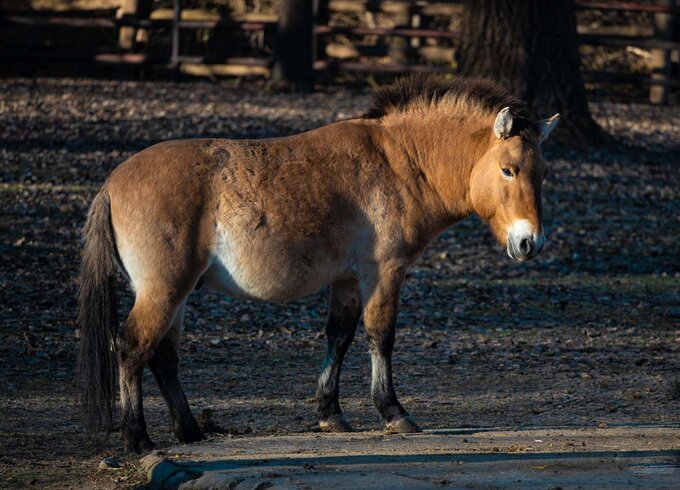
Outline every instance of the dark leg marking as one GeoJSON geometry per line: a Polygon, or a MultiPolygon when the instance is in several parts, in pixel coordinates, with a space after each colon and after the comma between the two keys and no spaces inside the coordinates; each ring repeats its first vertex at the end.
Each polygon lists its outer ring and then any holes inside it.
{"type": "Polygon", "coordinates": [[[387,432],[402,433],[416,432],[421,431],[400,403],[395,392],[392,379],[392,363],[391,359],[395,336],[395,327],[393,324],[388,330],[380,335],[369,334],[370,338],[372,366],[372,374],[371,393],[374,404],[385,421],[387,432]]]}
{"type": "Polygon", "coordinates": [[[352,431],[351,427],[342,416],[342,411],[339,404],[339,382],[341,369],[344,357],[354,337],[361,312],[361,298],[357,283],[354,279],[335,282],[331,288],[329,314],[326,326],[326,332],[328,343],[326,356],[319,379],[316,396],[318,404],[317,412],[321,429],[330,432],[343,432],[352,431]]]}
{"type": "Polygon", "coordinates": [[[178,377],[179,358],[176,345],[167,335],[161,341],[149,363],[150,368],[158,383],[162,394],[171,414],[175,434],[181,443],[191,443],[203,439],[203,434],[191,411],[178,377]]]}
{"type": "Polygon", "coordinates": [[[142,393],[142,374],[147,361],[147,356],[136,340],[127,335],[130,331],[133,321],[130,316],[118,337],[117,344],[119,368],[119,379],[122,411],[121,428],[124,450],[128,452],[144,453],[153,449],[154,445],[148,435],[143,412],[142,393]]]}
{"type": "Polygon", "coordinates": [[[392,276],[387,276],[390,280],[377,284],[370,294],[364,310],[364,324],[369,338],[372,363],[372,374],[371,393],[373,402],[384,420],[388,431],[397,433],[416,432],[420,430],[416,424],[411,420],[408,413],[399,402],[393,386],[392,375],[392,351],[394,346],[399,293],[402,276],[398,272],[392,276]]]}

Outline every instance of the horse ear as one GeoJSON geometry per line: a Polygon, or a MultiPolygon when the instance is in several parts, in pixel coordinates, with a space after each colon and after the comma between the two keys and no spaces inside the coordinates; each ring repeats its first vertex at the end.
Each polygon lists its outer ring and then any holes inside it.
{"type": "Polygon", "coordinates": [[[499,111],[494,124],[494,133],[498,139],[503,139],[508,138],[510,134],[512,127],[513,121],[513,117],[508,106],[499,111]]]}
{"type": "Polygon", "coordinates": [[[538,125],[539,127],[539,142],[541,143],[547,139],[552,131],[556,128],[558,123],[560,119],[560,114],[558,113],[551,117],[551,118],[539,121],[538,125]]]}

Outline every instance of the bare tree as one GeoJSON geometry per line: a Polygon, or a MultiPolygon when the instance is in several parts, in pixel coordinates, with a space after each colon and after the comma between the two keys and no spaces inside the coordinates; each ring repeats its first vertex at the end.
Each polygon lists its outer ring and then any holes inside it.
{"type": "Polygon", "coordinates": [[[529,103],[530,108],[537,117],[545,117],[559,111],[563,116],[555,135],[559,139],[585,145],[593,145],[609,141],[609,137],[594,121],[589,111],[584,84],[580,72],[580,60],[573,0],[534,0],[518,1],[496,0],[465,0],[464,7],[461,47],[457,54],[460,72],[464,75],[489,77],[502,83],[516,95],[529,103]]]}

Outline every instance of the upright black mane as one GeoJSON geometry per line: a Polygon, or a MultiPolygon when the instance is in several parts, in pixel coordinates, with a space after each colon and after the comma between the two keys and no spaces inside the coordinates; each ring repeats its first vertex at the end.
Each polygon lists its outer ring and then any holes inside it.
{"type": "Polygon", "coordinates": [[[465,99],[483,110],[496,113],[505,107],[510,107],[510,111],[513,116],[513,133],[524,135],[528,133],[534,136],[538,133],[536,126],[531,120],[529,112],[526,105],[498,84],[488,79],[457,77],[447,80],[434,75],[413,74],[408,76],[401,77],[391,84],[380,88],[373,93],[373,107],[366,113],[365,118],[377,119],[396,111],[400,111],[414,104],[435,105],[447,98],[456,99],[465,99]]]}

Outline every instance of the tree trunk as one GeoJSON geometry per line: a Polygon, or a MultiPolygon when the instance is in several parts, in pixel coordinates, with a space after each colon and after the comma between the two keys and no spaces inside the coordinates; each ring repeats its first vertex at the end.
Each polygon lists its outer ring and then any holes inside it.
{"type": "Polygon", "coordinates": [[[282,0],[275,43],[274,63],[271,77],[276,81],[287,83],[297,90],[306,91],[311,88],[313,75],[313,3],[308,0],[282,0]]]}
{"type": "Polygon", "coordinates": [[[496,0],[465,0],[462,27],[461,45],[457,55],[460,73],[467,76],[487,77],[498,81],[518,97],[527,102],[531,110],[537,118],[546,118],[557,112],[563,115],[554,137],[562,142],[583,145],[594,145],[609,142],[609,137],[593,120],[588,108],[585,89],[580,72],[580,60],[573,0],[534,0],[518,1],[496,0]]]}

